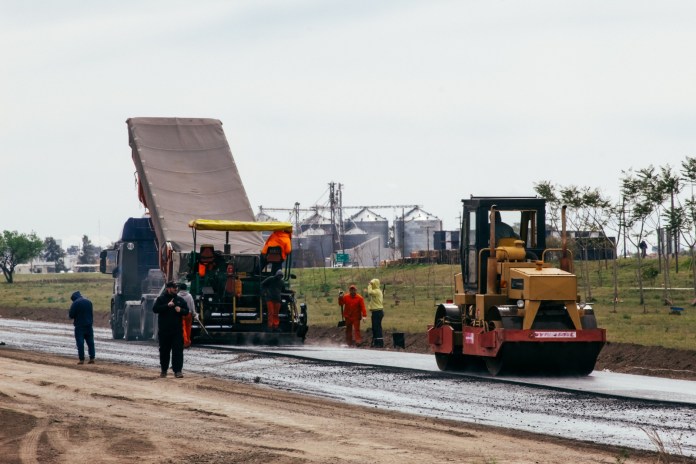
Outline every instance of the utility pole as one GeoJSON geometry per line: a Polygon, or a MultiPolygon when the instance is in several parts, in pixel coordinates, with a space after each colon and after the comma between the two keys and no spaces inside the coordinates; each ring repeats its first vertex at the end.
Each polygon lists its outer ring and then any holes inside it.
{"type": "Polygon", "coordinates": [[[431,226],[427,226],[425,227],[426,231],[427,253],[427,263],[429,264],[431,263],[430,254],[430,250],[429,243],[430,243],[429,236],[430,238],[429,232],[431,228],[431,226]]]}
{"type": "Polygon", "coordinates": [[[405,262],[405,213],[403,207],[402,210],[402,217],[401,215],[402,223],[402,232],[401,236],[402,252],[402,261],[405,262]]]}
{"type": "Polygon", "coordinates": [[[342,250],[342,243],[343,241],[341,236],[342,226],[341,186],[341,184],[338,184],[338,190],[336,190],[336,184],[332,181],[329,185],[329,196],[330,218],[332,233],[332,241],[333,253],[335,253],[339,250],[342,250]]]}
{"type": "Polygon", "coordinates": [[[299,209],[300,204],[299,202],[295,202],[294,206],[295,222],[295,229],[296,233],[300,233],[300,228],[299,217],[300,207],[299,209]]]}
{"type": "Polygon", "coordinates": [[[621,225],[623,229],[623,242],[624,259],[628,258],[627,257],[627,244],[626,242],[627,238],[626,233],[627,235],[626,221],[625,198],[625,196],[622,196],[622,223],[621,225]]]}

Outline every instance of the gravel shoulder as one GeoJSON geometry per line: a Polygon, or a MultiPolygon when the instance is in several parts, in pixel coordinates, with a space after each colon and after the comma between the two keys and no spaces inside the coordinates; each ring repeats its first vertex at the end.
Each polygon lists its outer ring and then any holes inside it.
{"type": "MultiPolygon", "coordinates": [[[[602,349],[596,365],[596,370],[608,370],[613,372],[696,381],[696,350],[681,350],[621,343],[609,343],[602,349]]],[[[68,323],[67,310],[19,308],[4,308],[0,306],[0,317],[41,321],[68,323]]],[[[343,329],[310,326],[307,340],[307,344],[341,344],[344,338],[343,329]]],[[[424,330],[422,333],[405,333],[405,352],[431,353],[424,330]]],[[[108,313],[95,313],[95,326],[109,328],[108,313]]],[[[402,350],[392,346],[392,333],[385,331],[386,350],[402,350]]],[[[365,339],[370,340],[370,333],[365,333],[365,339]]],[[[370,349],[366,345],[361,349],[370,349]]]]}

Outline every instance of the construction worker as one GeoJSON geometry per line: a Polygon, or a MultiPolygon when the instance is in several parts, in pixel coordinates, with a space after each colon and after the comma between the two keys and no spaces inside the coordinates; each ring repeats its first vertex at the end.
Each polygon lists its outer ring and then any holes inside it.
{"type": "Polygon", "coordinates": [[[190,312],[189,311],[186,301],[177,295],[177,284],[171,281],[166,284],[165,292],[160,295],[155,301],[153,308],[153,312],[159,315],[158,320],[159,356],[161,370],[160,377],[166,377],[168,372],[170,359],[171,359],[171,366],[176,378],[182,378],[183,356],[183,342],[182,317],[190,312]]]}
{"type": "Polygon", "coordinates": [[[343,291],[339,292],[338,304],[342,307],[342,315],[345,321],[345,330],[346,344],[349,346],[357,346],[361,345],[362,341],[360,329],[360,321],[367,317],[366,309],[363,297],[357,293],[357,289],[355,285],[350,285],[348,295],[345,295],[343,291]]]}
{"type": "Polygon", "coordinates": [[[84,364],[85,359],[84,344],[88,345],[89,364],[93,364],[95,357],[95,350],[93,324],[93,305],[91,301],[83,296],[79,291],[75,291],[71,296],[72,303],[69,312],[69,318],[73,319],[74,329],[74,333],[79,359],[78,364],[84,364]]]}
{"type": "Polygon", "coordinates": [[[279,316],[282,300],[282,292],[284,288],[283,274],[283,270],[277,270],[275,274],[265,279],[261,282],[261,290],[266,294],[267,308],[267,326],[270,332],[279,332],[279,316]]]}
{"type": "Polygon", "coordinates": [[[195,315],[197,315],[193,298],[191,294],[187,290],[187,283],[178,283],[178,296],[185,300],[190,312],[182,317],[184,345],[184,349],[190,348],[191,344],[191,339],[192,323],[195,315]]]}
{"type": "Polygon", "coordinates": [[[366,290],[367,298],[367,307],[371,313],[372,331],[373,336],[372,343],[372,347],[379,348],[383,348],[384,344],[382,326],[382,320],[384,316],[383,305],[383,293],[380,287],[380,282],[376,277],[370,281],[366,290]]]}
{"type": "Polygon", "coordinates": [[[504,222],[503,222],[499,211],[495,210],[495,232],[496,246],[501,238],[509,238],[520,239],[520,237],[514,230],[511,226],[504,222]]]}
{"type": "Polygon", "coordinates": [[[286,259],[288,254],[291,252],[292,248],[291,231],[277,230],[272,233],[267,240],[264,245],[261,252],[261,268],[264,268],[267,262],[266,257],[268,253],[268,249],[272,247],[280,247],[282,262],[273,262],[272,265],[271,273],[274,274],[281,268],[282,264],[286,259]]]}

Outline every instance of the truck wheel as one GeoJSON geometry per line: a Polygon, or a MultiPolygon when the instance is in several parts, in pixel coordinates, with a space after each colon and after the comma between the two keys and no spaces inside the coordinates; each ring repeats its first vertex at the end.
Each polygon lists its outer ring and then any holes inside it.
{"type": "Polygon", "coordinates": [[[135,340],[140,334],[140,305],[132,305],[127,303],[124,311],[123,322],[123,326],[126,340],[135,340]]]}
{"type": "Polygon", "coordinates": [[[144,302],[141,303],[140,324],[140,329],[141,339],[147,340],[152,338],[153,334],[151,312],[148,311],[144,302]]]}
{"type": "Polygon", "coordinates": [[[119,313],[116,309],[113,300],[111,306],[111,315],[110,322],[112,333],[112,338],[119,340],[124,338],[124,332],[123,327],[121,322],[121,318],[119,313]]]}

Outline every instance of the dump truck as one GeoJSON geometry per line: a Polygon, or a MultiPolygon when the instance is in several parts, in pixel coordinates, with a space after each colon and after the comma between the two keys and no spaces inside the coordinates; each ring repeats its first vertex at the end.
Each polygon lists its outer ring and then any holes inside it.
{"type": "MultiPolygon", "coordinates": [[[[298,307],[290,287],[291,271],[291,249],[284,252],[281,262],[269,262],[268,253],[263,253],[266,234],[274,232],[273,226],[257,223],[228,143],[219,120],[199,118],[131,118],[126,121],[136,176],[138,197],[145,209],[144,217],[127,219],[120,238],[113,248],[101,253],[100,270],[114,277],[110,322],[113,339],[148,339],[156,335],[157,320],[151,309],[155,299],[161,293],[165,280],[188,284],[200,318],[194,322],[193,342],[209,338],[232,340],[240,333],[267,341],[266,313],[260,282],[280,266],[284,269],[283,331],[274,340],[290,334],[303,341],[307,332],[307,307],[303,304],[298,307]],[[211,252],[212,264],[206,276],[199,275],[201,256],[197,244],[205,245],[204,250],[211,252]],[[190,224],[210,224],[206,221],[230,224],[246,224],[242,229],[206,230],[190,224]],[[241,293],[230,292],[226,283],[228,275],[241,285],[241,293]]],[[[278,227],[291,233],[291,224],[281,223],[278,227]]]]}
{"type": "Polygon", "coordinates": [[[454,276],[455,288],[454,299],[436,305],[434,323],[428,326],[428,340],[439,368],[445,370],[476,369],[483,366],[494,376],[512,373],[539,373],[555,375],[589,375],[593,370],[598,356],[606,341],[606,331],[599,328],[592,308],[580,300],[577,291],[577,280],[572,268],[572,253],[568,248],[566,236],[565,205],[562,209],[561,247],[546,248],[546,200],[534,197],[473,197],[463,200],[460,249],[461,271],[454,276]]]}

